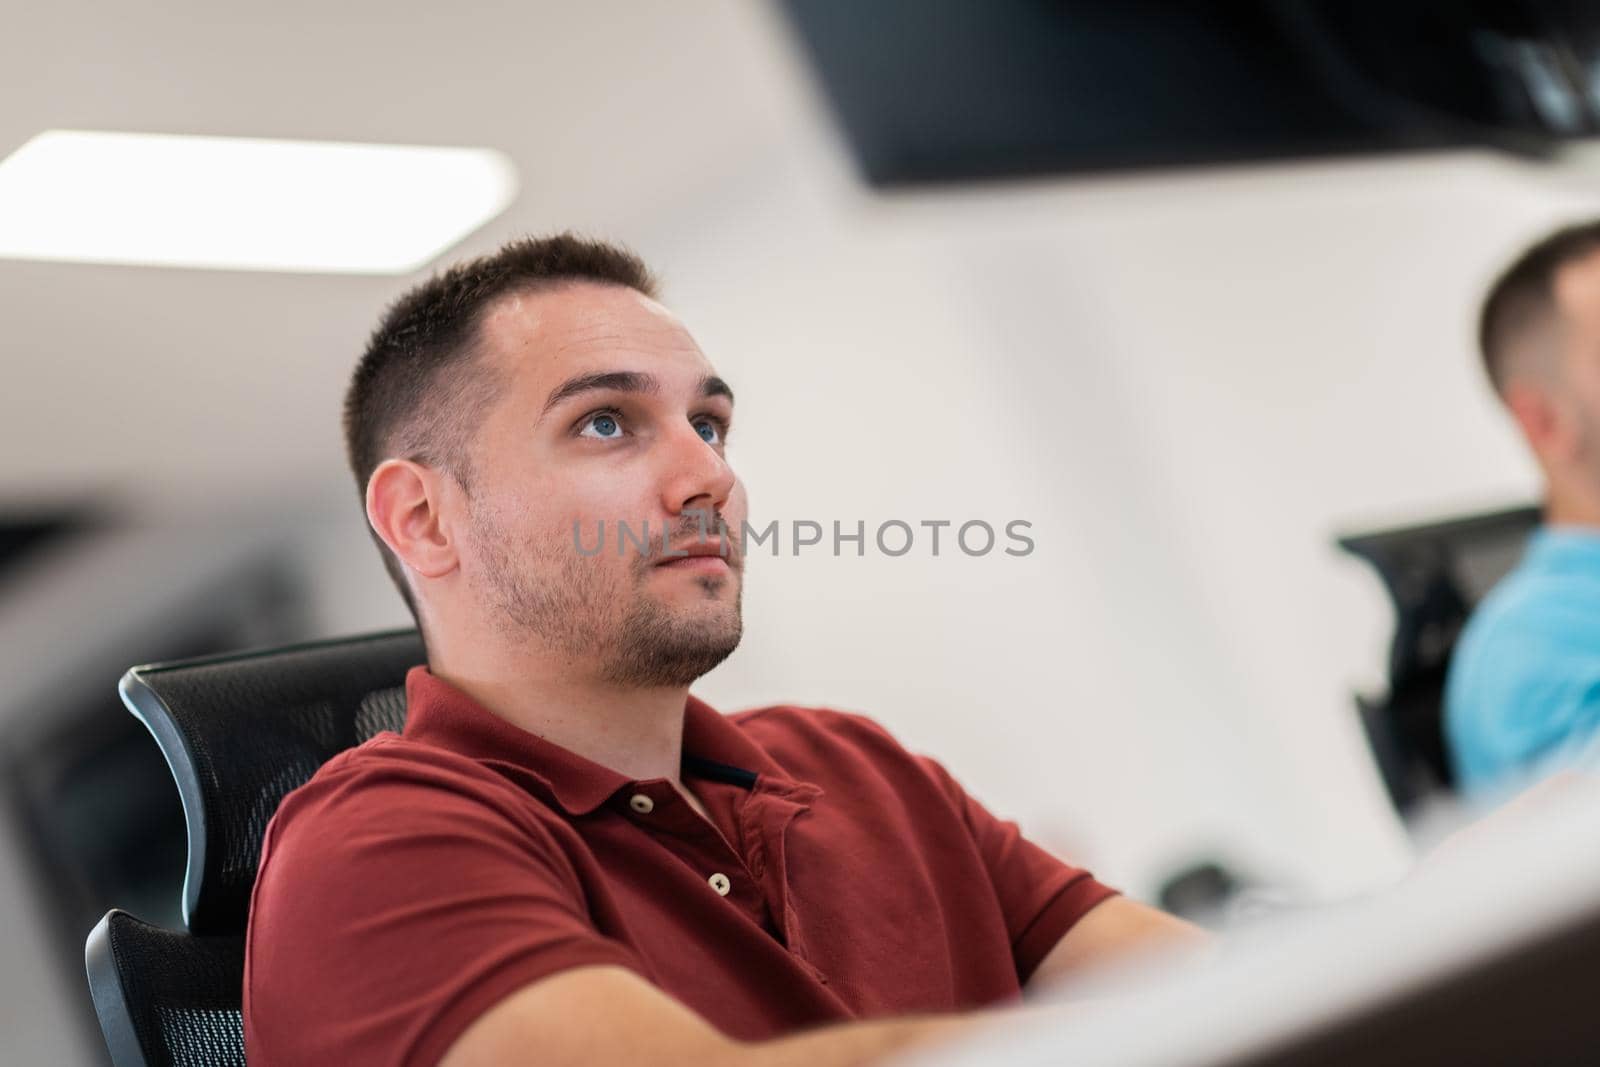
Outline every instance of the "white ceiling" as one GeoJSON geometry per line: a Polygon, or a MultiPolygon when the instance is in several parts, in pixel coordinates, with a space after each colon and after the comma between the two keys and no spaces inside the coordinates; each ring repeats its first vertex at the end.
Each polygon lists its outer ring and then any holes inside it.
{"type": "MultiPolygon", "coordinates": [[[[0,157],[48,127],[496,147],[511,156],[520,171],[521,194],[509,211],[442,258],[486,250],[510,235],[570,227],[626,241],[658,263],[692,235],[676,218],[702,216],[721,194],[827,140],[811,88],[778,13],[748,0],[424,5],[361,0],[338,4],[88,3],[83,0],[23,5],[12,0],[0,41],[0,157]]],[[[106,490],[145,499],[344,491],[337,417],[342,385],[381,307],[414,280],[0,262],[6,388],[0,394],[0,497],[106,490]]]]}

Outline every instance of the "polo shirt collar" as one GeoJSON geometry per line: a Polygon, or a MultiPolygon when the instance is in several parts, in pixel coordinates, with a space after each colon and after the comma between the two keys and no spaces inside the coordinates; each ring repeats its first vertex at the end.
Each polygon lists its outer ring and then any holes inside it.
{"type": "MultiPolygon", "coordinates": [[[[407,711],[404,735],[408,739],[438,746],[483,763],[514,767],[531,775],[549,795],[549,799],[570,816],[590,814],[621,789],[637,781],[501,719],[458,688],[433,675],[426,666],[416,666],[406,676],[407,711]]],[[[688,773],[737,778],[747,775],[755,788],[773,788],[786,793],[800,785],[734,723],[691,694],[686,698],[683,740],[683,766],[688,773]]]]}

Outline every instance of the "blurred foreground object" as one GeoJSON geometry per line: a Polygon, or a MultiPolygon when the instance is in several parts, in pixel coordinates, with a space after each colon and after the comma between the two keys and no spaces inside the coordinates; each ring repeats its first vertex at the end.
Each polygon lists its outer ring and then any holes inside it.
{"type": "Polygon", "coordinates": [[[1554,0],[1396,0],[1379,5],[1330,0],[1262,0],[1231,4],[1146,0],[996,0],[879,0],[783,0],[866,179],[878,186],[1170,165],[1485,145],[1530,156],[1551,154],[1566,140],[1600,134],[1600,6],[1554,0]]]}
{"type": "Polygon", "coordinates": [[[1060,1006],[969,1044],[906,1061],[919,1067],[973,1067],[990,1064],[1131,1067],[1500,1067],[1508,1064],[1589,1065],[1600,1051],[1600,1018],[1591,1007],[1593,974],[1600,969],[1600,851],[1587,846],[1600,840],[1600,785],[1572,778],[1486,820],[1427,860],[1404,882],[1371,897],[1230,936],[1212,959],[1198,965],[1173,960],[1063,984],[1050,992],[1060,1006]],[[1084,1011],[1086,997],[1104,998],[1084,1011]]]}

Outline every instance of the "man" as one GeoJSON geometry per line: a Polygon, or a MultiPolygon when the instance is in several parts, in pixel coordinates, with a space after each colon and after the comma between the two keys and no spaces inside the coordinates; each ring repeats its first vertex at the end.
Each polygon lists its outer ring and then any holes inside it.
{"type": "Polygon", "coordinates": [[[266,834],[246,949],[245,1027],[251,1064],[558,1065],[854,1064],[964,1028],[968,1009],[1015,1002],[1024,982],[1042,982],[1133,947],[1196,939],[1194,927],[1126,899],[1036,847],[966,794],[936,761],[908,753],[868,718],[824,709],[769,708],[723,717],[689,694],[689,687],[739,643],[746,493],[726,459],[734,396],[680,322],[655,299],[651,275],[625,250],[565,235],[513,244],[420,285],[387,312],[354,376],[346,402],[347,445],[372,532],[424,635],[429,662],[408,675],[405,735],[386,734],[334,759],[282,803],[266,834]],[[649,551],[616,551],[616,522],[651,531],[649,551]]]}
{"type": "Polygon", "coordinates": [[[1481,312],[1479,338],[1488,375],[1537,461],[1544,481],[1544,519],[1518,565],[1483,601],[1463,633],[1450,666],[1446,692],[1446,734],[1461,785],[1470,794],[1501,793],[1558,768],[1588,762],[1600,722],[1600,221],[1562,229],[1529,248],[1492,286],[1481,312]]]}

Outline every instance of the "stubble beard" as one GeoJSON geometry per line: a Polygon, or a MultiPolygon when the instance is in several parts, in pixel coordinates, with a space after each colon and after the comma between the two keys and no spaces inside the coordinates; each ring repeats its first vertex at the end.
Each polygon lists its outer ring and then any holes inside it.
{"type": "Polygon", "coordinates": [[[508,639],[536,641],[579,670],[590,670],[604,683],[623,688],[686,687],[723,662],[738,647],[742,634],[742,581],[736,585],[732,605],[720,605],[726,583],[739,580],[737,571],[725,576],[694,576],[703,597],[704,609],[676,613],[647,592],[652,561],[630,555],[626,569],[608,565],[607,554],[585,557],[576,552],[569,530],[548,540],[527,542],[513,559],[514,546],[501,525],[487,515],[475,514],[482,591],[508,639]]]}

